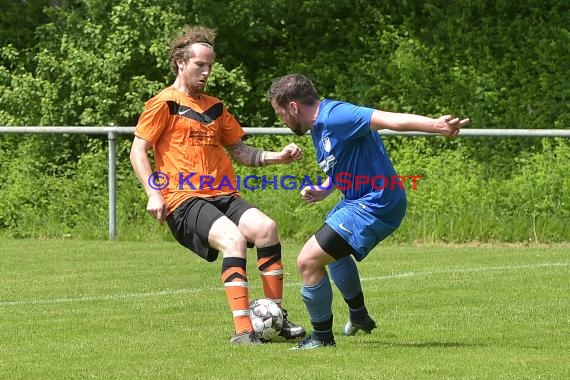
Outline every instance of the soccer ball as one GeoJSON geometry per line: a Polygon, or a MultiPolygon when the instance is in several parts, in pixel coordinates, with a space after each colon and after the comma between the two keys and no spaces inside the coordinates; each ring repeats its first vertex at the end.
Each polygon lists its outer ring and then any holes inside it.
{"type": "Polygon", "coordinates": [[[284,317],[281,308],[274,302],[266,298],[262,298],[258,299],[255,299],[250,302],[249,309],[249,314],[254,331],[259,334],[261,341],[269,341],[277,337],[282,330],[284,317]]]}

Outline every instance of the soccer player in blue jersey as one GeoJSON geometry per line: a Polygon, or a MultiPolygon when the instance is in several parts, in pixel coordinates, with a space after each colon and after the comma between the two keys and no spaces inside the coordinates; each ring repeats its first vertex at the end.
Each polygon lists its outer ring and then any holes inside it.
{"type": "Polygon", "coordinates": [[[342,190],[343,198],[329,213],[322,227],[305,243],[297,259],[297,266],[302,282],[301,295],[309,314],[314,332],[298,343],[294,349],[311,349],[335,345],[333,332],[332,289],[326,269],[328,264],[330,274],[349,308],[349,320],[341,331],[345,336],[353,335],[360,330],[369,334],[377,325],[367,312],[356,263],[362,261],[377,244],[395,231],[401,223],[406,211],[406,194],[403,186],[394,185],[398,177],[380,136],[376,131],[383,129],[437,133],[450,137],[457,136],[461,127],[469,123],[469,119],[461,119],[448,115],[436,119],[419,115],[389,112],[329,99],[320,100],[311,80],[300,74],[289,74],[273,82],[266,95],[276,113],[295,134],[302,136],[309,130],[316,152],[317,163],[329,178],[320,188],[306,188],[301,191],[301,198],[308,204],[320,201],[336,189],[342,190]]]}

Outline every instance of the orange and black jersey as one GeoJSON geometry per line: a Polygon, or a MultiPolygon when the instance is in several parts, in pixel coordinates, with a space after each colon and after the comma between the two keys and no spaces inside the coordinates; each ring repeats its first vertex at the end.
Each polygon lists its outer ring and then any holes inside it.
{"type": "Polygon", "coordinates": [[[167,87],[148,101],[136,127],[134,135],[153,144],[156,171],[166,174],[169,182],[167,187],[162,192],[171,212],[185,200],[192,196],[207,197],[236,193],[237,185],[232,163],[223,147],[237,143],[245,134],[240,125],[219,99],[203,94],[197,99],[178,91],[172,87],[167,87]]]}

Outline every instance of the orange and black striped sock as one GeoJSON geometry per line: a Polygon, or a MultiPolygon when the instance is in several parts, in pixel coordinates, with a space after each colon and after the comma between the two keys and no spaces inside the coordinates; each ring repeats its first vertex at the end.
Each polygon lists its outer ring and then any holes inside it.
{"type": "Polygon", "coordinates": [[[239,333],[253,330],[248,313],[249,304],[248,285],[246,269],[246,259],[235,257],[225,257],[222,263],[221,278],[225,288],[226,294],[233,317],[236,333],[239,333]]]}
{"type": "Polygon", "coordinates": [[[257,264],[261,275],[265,297],[272,300],[279,305],[281,305],[283,296],[283,266],[281,258],[281,244],[279,243],[274,245],[257,249],[257,255],[258,259],[257,264]]]}

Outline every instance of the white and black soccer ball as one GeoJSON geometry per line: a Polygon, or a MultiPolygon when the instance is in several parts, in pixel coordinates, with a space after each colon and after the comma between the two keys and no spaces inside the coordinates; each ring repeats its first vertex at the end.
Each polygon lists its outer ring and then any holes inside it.
{"type": "Polygon", "coordinates": [[[282,310],[274,301],[266,298],[261,298],[259,299],[255,299],[250,302],[249,309],[249,314],[254,331],[259,334],[262,341],[269,341],[277,337],[280,333],[283,327],[283,322],[284,318],[282,310]]]}

